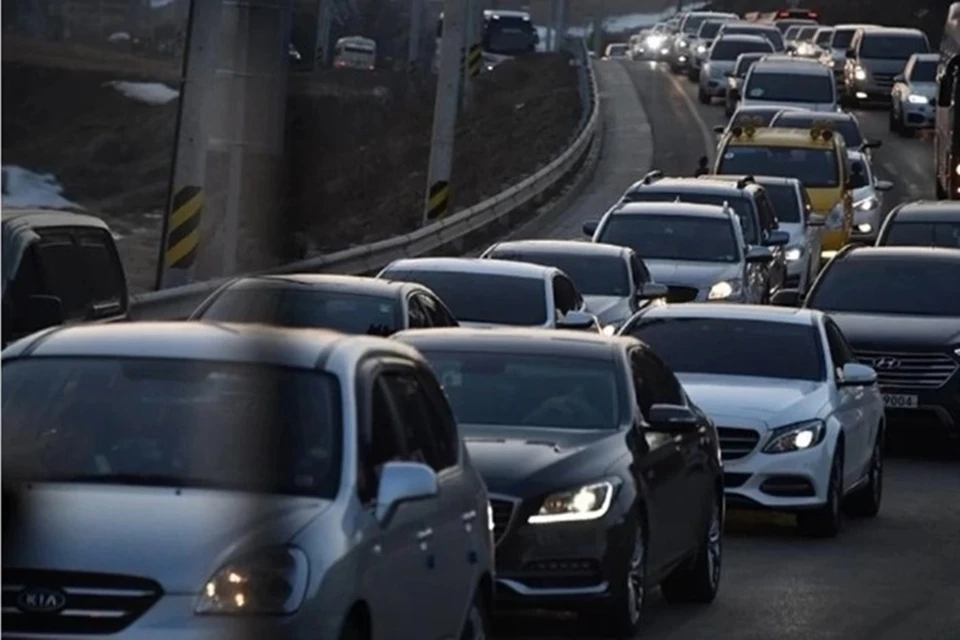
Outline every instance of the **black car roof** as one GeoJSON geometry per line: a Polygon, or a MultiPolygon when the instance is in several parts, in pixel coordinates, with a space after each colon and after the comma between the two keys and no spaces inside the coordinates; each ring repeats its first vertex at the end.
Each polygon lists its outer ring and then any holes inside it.
{"type": "Polygon", "coordinates": [[[856,247],[835,257],[841,260],[882,260],[888,258],[903,258],[920,259],[930,262],[943,262],[960,264],[960,249],[933,247],[891,246],[881,247],[856,247]]]}
{"type": "Polygon", "coordinates": [[[485,352],[499,352],[512,355],[547,355],[612,360],[616,352],[641,343],[634,338],[604,335],[579,331],[558,329],[549,331],[533,328],[505,328],[489,329],[461,328],[437,328],[425,330],[412,329],[397,333],[393,337],[426,351],[441,349],[452,351],[485,352]]]}
{"type": "Polygon", "coordinates": [[[228,285],[230,289],[245,288],[259,288],[266,287],[282,289],[307,288],[321,290],[342,290],[357,294],[390,297],[401,295],[404,291],[415,288],[421,290],[426,289],[421,285],[408,282],[385,280],[368,277],[344,275],[303,273],[301,274],[264,275],[242,277],[235,280],[228,285]]]}
{"type": "Polygon", "coordinates": [[[913,222],[953,222],[960,221],[960,203],[948,200],[940,201],[921,200],[904,204],[894,210],[893,215],[896,220],[904,219],[913,222]]]}

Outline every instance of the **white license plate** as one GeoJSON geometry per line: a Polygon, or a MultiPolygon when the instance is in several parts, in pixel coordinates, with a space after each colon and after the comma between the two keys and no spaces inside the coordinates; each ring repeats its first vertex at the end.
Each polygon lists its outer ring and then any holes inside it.
{"type": "Polygon", "coordinates": [[[884,405],[889,408],[918,408],[918,396],[914,395],[896,394],[883,394],[884,405]]]}

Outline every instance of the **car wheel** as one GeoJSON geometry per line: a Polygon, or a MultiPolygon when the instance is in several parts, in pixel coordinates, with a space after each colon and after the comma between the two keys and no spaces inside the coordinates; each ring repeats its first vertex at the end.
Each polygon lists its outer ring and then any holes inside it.
{"type": "Polygon", "coordinates": [[[882,500],[883,482],[883,459],[884,453],[883,440],[884,436],[882,430],[878,435],[872,453],[868,475],[868,482],[849,497],[844,506],[847,514],[856,517],[868,518],[876,516],[879,512],[882,500]]]}
{"type": "Polygon", "coordinates": [[[903,119],[902,109],[897,120],[897,129],[900,136],[905,138],[909,138],[913,137],[913,130],[908,126],[906,124],[903,119]]]}
{"type": "Polygon", "coordinates": [[[698,90],[698,99],[701,104],[707,105],[711,104],[712,100],[709,94],[708,95],[701,86],[698,90]]]}
{"type": "Polygon", "coordinates": [[[633,541],[624,570],[613,586],[609,603],[595,614],[595,623],[590,629],[596,629],[602,636],[616,638],[633,638],[639,630],[642,617],[642,608],[645,600],[647,555],[646,536],[642,524],[638,521],[634,526],[633,541]]]}
{"type": "Polygon", "coordinates": [[[894,109],[892,107],[889,113],[888,124],[888,130],[894,133],[898,131],[898,125],[897,120],[894,113],[894,109]]]}
{"type": "Polygon", "coordinates": [[[711,513],[711,517],[696,557],[689,563],[685,563],[673,571],[661,584],[661,591],[668,603],[710,603],[716,598],[719,587],[722,565],[722,546],[723,512],[722,502],[715,498],[711,513]]]}
{"type": "Polygon", "coordinates": [[[485,640],[490,637],[489,630],[489,617],[487,608],[484,600],[482,594],[478,593],[474,598],[470,608],[464,628],[461,634],[461,640],[485,640]]]}
{"type": "Polygon", "coordinates": [[[842,526],[842,488],[843,466],[843,449],[839,445],[832,461],[827,493],[827,501],[823,506],[814,510],[799,512],[797,517],[798,528],[802,534],[812,537],[835,537],[839,532],[842,526]]]}

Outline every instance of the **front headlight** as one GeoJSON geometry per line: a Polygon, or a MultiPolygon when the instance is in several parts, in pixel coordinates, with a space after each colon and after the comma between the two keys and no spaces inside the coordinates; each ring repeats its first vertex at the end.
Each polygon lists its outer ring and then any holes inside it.
{"type": "Polygon", "coordinates": [[[866,234],[871,232],[873,228],[871,224],[867,223],[859,224],[857,228],[860,233],[866,234]]]}
{"type": "Polygon", "coordinates": [[[697,49],[697,53],[699,54],[703,54],[706,52],[707,48],[706,46],[701,44],[702,45],[698,45],[697,49]]]}
{"type": "Polygon", "coordinates": [[[607,336],[615,336],[618,328],[615,324],[610,324],[612,325],[607,325],[602,328],[601,333],[607,336]]]}
{"type": "Polygon", "coordinates": [[[803,247],[789,247],[785,252],[785,259],[788,261],[795,261],[799,260],[803,257],[804,251],[803,247]]]}
{"type": "Polygon", "coordinates": [[[879,207],[879,202],[877,198],[873,196],[867,198],[858,202],[854,205],[857,210],[864,211],[871,211],[879,207]]]}
{"type": "Polygon", "coordinates": [[[926,104],[929,102],[929,98],[925,96],[917,94],[912,94],[908,96],[908,102],[912,104],[926,104]]]}
{"type": "Polygon", "coordinates": [[[959,347],[954,350],[955,356],[956,354],[959,358],[960,356],[960,347],[959,347]]]}
{"type": "Polygon", "coordinates": [[[836,231],[842,229],[844,226],[844,211],[843,202],[836,204],[825,219],[825,228],[836,231]]]}
{"type": "Polygon", "coordinates": [[[763,449],[763,453],[774,454],[792,452],[805,450],[815,446],[822,442],[826,432],[825,424],[822,420],[816,419],[784,426],[773,430],[767,445],[763,449]]]}
{"type": "Polygon", "coordinates": [[[300,606],[306,593],[309,571],[307,558],[303,551],[294,547],[280,547],[261,550],[228,563],[215,572],[204,586],[195,606],[195,613],[213,615],[244,615],[289,614],[295,612],[300,606]]]}
{"type": "Polygon", "coordinates": [[[835,67],[837,62],[833,59],[828,59],[825,64],[831,69],[835,67]]]}
{"type": "Polygon", "coordinates": [[[866,80],[867,76],[866,70],[861,67],[857,67],[854,72],[855,79],[860,80],[866,80]]]}
{"type": "Polygon", "coordinates": [[[737,279],[726,280],[719,282],[712,286],[708,294],[708,300],[719,300],[728,299],[740,294],[741,282],[737,279]]]}
{"type": "Polygon", "coordinates": [[[685,40],[683,39],[679,39],[676,44],[680,48],[684,48],[688,47],[689,43],[685,40]]]}
{"type": "Polygon", "coordinates": [[[604,516],[609,510],[612,503],[615,486],[612,481],[604,481],[587,485],[568,491],[558,492],[547,497],[538,512],[527,519],[529,524],[547,524],[551,523],[595,520],[604,516]]]}

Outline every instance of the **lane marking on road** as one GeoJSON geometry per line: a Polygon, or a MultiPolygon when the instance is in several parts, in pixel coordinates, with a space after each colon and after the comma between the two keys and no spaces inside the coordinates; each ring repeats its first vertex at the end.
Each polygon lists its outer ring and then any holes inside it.
{"type": "Polygon", "coordinates": [[[712,164],[715,158],[716,148],[716,136],[710,126],[709,128],[700,114],[696,104],[677,78],[668,70],[660,71],[665,74],[669,81],[682,97],[687,107],[698,126],[703,142],[706,155],[712,164]]]}
{"type": "MultiPolygon", "coordinates": [[[[908,178],[900,182],[901,186],[906,190],[909,197],[913,199],[920,198],[923,191],[921,187],[908,178]]],[[[904,177],[902,172],[890,161],[884,161],[881,166],[894,182],[897,178],[904,177]]]]}

